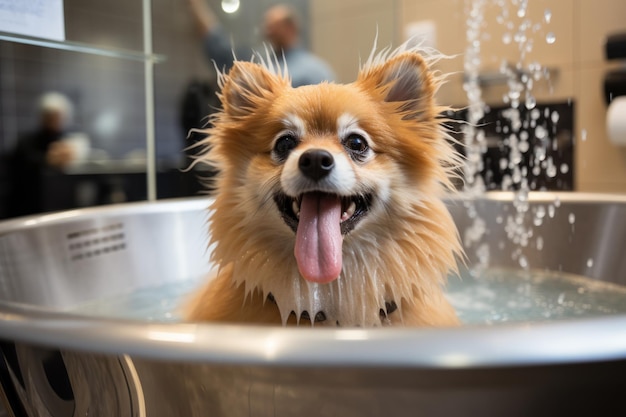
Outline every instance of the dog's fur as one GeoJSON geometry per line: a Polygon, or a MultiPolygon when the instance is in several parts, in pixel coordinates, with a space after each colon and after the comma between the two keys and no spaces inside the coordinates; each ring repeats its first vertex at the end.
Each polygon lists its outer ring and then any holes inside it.
{"type": "Polygon", "coordinates": [[[456,270],[456,261],[462,253],[455,225],[441,198],[443,191],[453,189],[450,179],[460,161],[450,144],[440,115],[444,108],[434,104],[434,95],[443,78],[429,68],[436,58],[404,44],[398,49],[371,55],[354,83],[343,85],[331,83],[295,88],[290,87],[286,68],[279,68],[273,58],[262,59],[260,64],[237,61],[230,72],[220,76],[222,111],[215,114],[205,144],[209,150],[202,158],[219,168],[210,224],[213,262],[220,268],[217,276],[195,295],[187,310],[187,320],[203,321],[350,326],[404,325],[441,326],[457,324],[457,316],[441,291],[448,273],[456,270]],[[294,253],[296,234],[279,208],[279,195],[295,198],[310,190],[345,196],[367,196],[366,212],[349,232],[343,234],[338,280],[320,276],[304,279],[294,253]],[[323,149],[332,154],[335,164],[330,175],[317,182],[304,177],[298,166],[299,157],[309,149],[323,149]],[[275,144],[287,135],[294,139],[293,148],[282,158],[275,144]],[[354,135],[366,141],[369,148],[358,154],[348,149],[352,145],[360,152],[363,141],[347,142],[354,135]]]}

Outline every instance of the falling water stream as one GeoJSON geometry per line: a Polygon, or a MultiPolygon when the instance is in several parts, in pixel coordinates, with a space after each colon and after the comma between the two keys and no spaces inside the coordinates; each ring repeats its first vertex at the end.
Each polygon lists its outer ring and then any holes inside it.
{"type": "MultiPolygon", "coordinates": [[[[557,165],[550,153],[558,149],[555,126],[560,118],[558,111],[546,107],[542,112],[537,106],[534,89],[541,80],[550,83],[550,70],[532,58],[533,47],[539,40],[551,45],[556,42],[556,36],[551,30],[552,10],[544,9],[541,21],[533,21],[530,17],[530,7],[538,7],[531,0],[465,0],[466,13],[467,43],[464,64],[465,77],[464,88],[468,98],[467,122],[463,131],[467,157],[465,171],[465,192],[470,198],[466,204],[469,216],[474,222],[464,232],[464,243],[467,251],[473,251],[479,263],[474,267],[477,275],[489,265],[489,245],[484,240],[486,232],[485,223],[478,214],[473,197],[482,196],[487,188],[494,189],[493,184],[486,184],[483,175],[487,178],[494,177],[492,172],[485,172],[483,157],[486,151],[485,134],[481,121],[491,108],[483,101],[482,86],[484,79],[482,56],[483,43],[486,39],[495,42],[501,42],[501,49],[514,49],[517,61],[501,60],[498,77],[506,84],[506,90],[502,97],[502,104],[506,108],[501,111],[496,130],[501,137],[499,166],[502,179],[499,189],[514,192],[513,205],[515,209],[512,213],[506,213],[501,220],[508,238],[516,247],[511,256],[525,271],[532,267],[524,251],[532,245],[541,251],[544,241],[538,230],[547,215],[552,218],[560,204],[557,197],[552,203],[531,207],[528,200],[530,190],[541,190],[536,181],[537,177],[554,178],[560,173],[567,173],[570,167],[564,163],[557,165]],[[491,39],[486,33],[490,29],[494,32],[498,29],[503,31],[502,39],[491,39]],[[487,22],[484,17],[496,10],[495,22],[487,22]]],[[[574,219],[570,217],[570,223],[574,224],[574,219]]]]}

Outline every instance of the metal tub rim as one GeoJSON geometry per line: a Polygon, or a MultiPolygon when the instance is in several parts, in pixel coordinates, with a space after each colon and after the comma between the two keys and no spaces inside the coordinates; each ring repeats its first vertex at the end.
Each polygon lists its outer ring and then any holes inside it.
{"type": "MultiPolygon", "coordinates": [[[[161,360],[275,366],[329,367],[342,366],[419,368],[428,369],[475,369],[507,366],[519,367],[620,360],[626,359],[626,315],[539,323],[522,323],[500,324],[494,326],[478,325],[441,329],[390,328],[378,329],[310,329],[257,326],[181,323],[157,323],[89,317],[0,301],[0,338],[67,349],[110,354],[124,354],[161,360]]],[[[72,218],[168,211],[203,210],[211,199],[197,198],[84,209],[29,217],[0,223],[0,235],[25,228],[61,223],[72,218]]],[[[560,193],[530,193],[529,201],[550,202],[558,198],[561,202],[582,203],[608,202],[626,205],[626,195],[560,193]]],[[[512,193],[488,193],[486,199],[510,201],[512,193]]]]}

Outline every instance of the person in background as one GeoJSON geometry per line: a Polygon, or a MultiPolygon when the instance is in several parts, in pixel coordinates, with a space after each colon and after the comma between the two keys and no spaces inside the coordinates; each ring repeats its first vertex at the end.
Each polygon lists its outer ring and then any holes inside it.
{"type": "Polygon", "coordinates": [[[37,129],[19,138],[17,144],[9,161],[10,167],[9,173],[12,179],[7,202],[7,214],[11,217],[38,213],[43,211],[43,176],[47,170],[62,170],[72,163],[76,157],[74,148],[63,139],[71,122],[73,113],[73,105],[63,94],[52,92],[43,95],[39,102],[39,125],[37,129]]]}
{"type": "MultiPolygon", "coordinates": [[[[317,84],[323,81],[334,81],[335,76],[329,65],[320,58],[305,49],[300,42],[300,29],[298,17],[294,9],[290,5],[278,4],[268,9],[265,13],[263,23],[264,36],[276,54],[280,64],[286,63],[293,87],[312,84],[317,84]]],[[[214,61],[220,71],[228,70],[232,65],[234,58],[229,36],[225,32],[215,15],[206,3],[206,0],[188,0],[194,17],[203,37],[203,45],[208,58],[214,61]]],[[[242,53],[235,51],[235,55],[239,60],[248,55],[247,51],[242,53]]]]}

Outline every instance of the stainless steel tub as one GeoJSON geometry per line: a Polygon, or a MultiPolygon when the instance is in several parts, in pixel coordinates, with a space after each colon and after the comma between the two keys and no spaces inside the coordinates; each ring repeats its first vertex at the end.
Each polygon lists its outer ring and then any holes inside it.
{"type": "MultiPolygon", "coordinates": [[[[626,402],[621,400],[626,388],[626,316],[532,324],[463,327],[454,329],[291,329],[267,327],[153,323],[81,317],[63,311],[92,299],[118,294],[134,288],[200,277],[209,270],[205,228],[207,199],[135,204],[58,213],[0,223],[0,333],[2,360],[0,376],[7,407],[18,416],[322,416],[483,416],[626,415],[626,402]]],[[[626,197],[597,195],[540,193],[530,195],[531,209],[561,201],[553,218],[547,215],[539,229],[545,242],[543,252],[528,248],[524,251],[532,268],[560,270],[626,285],[626,197]]],[[[510,194],[493,194],[474,203],[487,223],[487,240],[492,243],[490,265],[514,267],[518,264],[510,256],[513,249],[498,218],[513,211],[510,194]]],[[[471,222],[461,200],[449,203],[461,232],[471,222]]]]}

